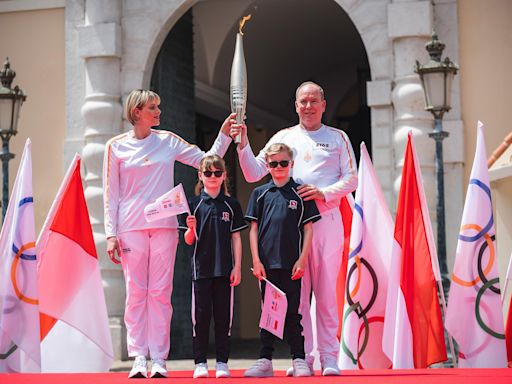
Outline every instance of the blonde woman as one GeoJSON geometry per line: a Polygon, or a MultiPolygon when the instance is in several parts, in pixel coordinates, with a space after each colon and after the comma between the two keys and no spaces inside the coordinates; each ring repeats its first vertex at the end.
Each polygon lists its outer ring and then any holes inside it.
{"type": "Polygon", "coordinates": [[[129,377],[147,377],[147,356],[152,360],[151,377],[167,377],[165,362],[170,348],[170,325],[172,314],[171,298],[174,267],[178,238],[176,217],[167,218],[148,223],[144,216],[144,207],[169,190],[174,186],[174,162],[178,161],[197,168],[202,158],[208,154],[224,155],[232,140],[228,137],[234,115],[229,115],[222,125],[218,136],[211,149],[206,153],[171,132],[151,128],[160,125],[160,97],[152,91],[139,89],[130,93],[125,104],[125,115],[133,126],[132,130],[110,139],[106,145],[103,170],[105,229],[107,240],[107,254],[114,263],[121,263],[125,278],[126,292],[125,322],[127,330],[128,355],[135,358],[129,377]]]}

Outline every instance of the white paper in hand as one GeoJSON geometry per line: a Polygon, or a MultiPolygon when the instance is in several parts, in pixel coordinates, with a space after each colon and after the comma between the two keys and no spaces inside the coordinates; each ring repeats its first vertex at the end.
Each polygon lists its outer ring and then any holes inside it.
{"type": "Polygon", "coordinates": [[[144,210],[146,221],[151,222],[164,218],[178,215],[186,212],[190,214],[190,212],[186,196],[184,192],[182,184],[180,183],[172,189],[161,196],[153,203],[147,205],[144,210]]]}
{"type": "Polygon", "coordinates": [[[265,290],[265,296],[259,326],[273,334],[283,340],[284,327],[288,303],[287,302],[286,294],[265,278],[266,285],[265,290]]]}

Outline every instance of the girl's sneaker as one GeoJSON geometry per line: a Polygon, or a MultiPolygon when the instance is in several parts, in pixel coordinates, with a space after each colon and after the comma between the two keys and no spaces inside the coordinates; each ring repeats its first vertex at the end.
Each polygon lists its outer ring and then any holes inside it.
{"type": "Polygon", "coordinates": [[[199,363],[195,365],[195,369],[193,374],[193,378],[207,378],[208,376],[208,368],[207,363],[199,363]]]}
{"type": "Polygon", "coordinates": [[[216,378],[229,378],[230,376],[230,372],[227,363],[221,362],[217,362],[216,365],[216,378]]]}

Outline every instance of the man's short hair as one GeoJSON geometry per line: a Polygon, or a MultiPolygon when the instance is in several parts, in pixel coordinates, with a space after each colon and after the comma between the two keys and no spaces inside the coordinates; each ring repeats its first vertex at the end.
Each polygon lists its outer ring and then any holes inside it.
{"type": "Polygon", "coordinates": [[[322,100],[326,99],[325,98],[324,91],[322,87],[316,83],[311,81],[308,81],[301,83],[296,90],[296,101],[298,98],[298,96],[300,89],[308,85],[311,85],[315,87],[319,90],[321,97],[322,100]]]}

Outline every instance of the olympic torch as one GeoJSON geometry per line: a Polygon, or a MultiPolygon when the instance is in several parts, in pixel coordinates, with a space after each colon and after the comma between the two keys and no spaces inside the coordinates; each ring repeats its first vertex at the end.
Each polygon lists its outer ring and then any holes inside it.
{"type": "MultiPolygon", "coordinates": [[[[247,15],[242,18],[239,25],[239,32],[236,37],[236,42],[234,54],[231,71],[230,90],[231,111],[236,114],[236,120],[237,124],[242,124],[245,115],[247,99],[247,77],[246,66],[243,48],[243,34],[242,30],[245,23],[247,21],[251,18],[251,15],[247,15]]],[[[235,143],[240,143],[241,138],[239,134],[235,138],[235,143]]]]}

